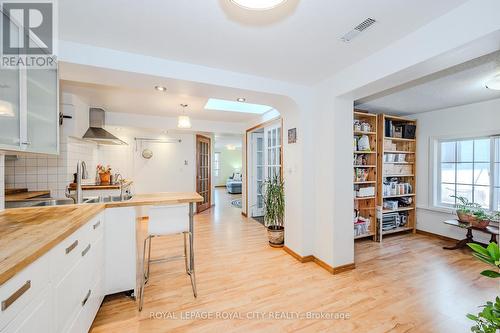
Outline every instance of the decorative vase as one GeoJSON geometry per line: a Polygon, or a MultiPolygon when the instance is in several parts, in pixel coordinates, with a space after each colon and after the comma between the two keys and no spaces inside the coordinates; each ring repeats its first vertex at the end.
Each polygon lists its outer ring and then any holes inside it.
{"type": "Polygon", "coordinates": [[[107,173],[99,173],[100,180],[100,184],[103,185],[109,185],[110,183],[110,174],[109,172],[107,173]]]}
{"type": "Polygon", "coordinates": [[[270,246],[278,248],[284,246],[284,228],[280,226],[268,226],[267,229],[269,241],[270,246]]]}

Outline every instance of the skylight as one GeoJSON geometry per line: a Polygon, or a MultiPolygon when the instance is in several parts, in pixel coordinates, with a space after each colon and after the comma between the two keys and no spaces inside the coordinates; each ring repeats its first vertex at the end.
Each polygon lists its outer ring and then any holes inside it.
{"type": "Polygon", "coordinates": [[[232,112],[246,113],[259,114],[263,114],[273,109],[272,107],[265,105],[255,104],[225,100],[210,98],[205,106],[205,110],[212,110],[232,112]]]}

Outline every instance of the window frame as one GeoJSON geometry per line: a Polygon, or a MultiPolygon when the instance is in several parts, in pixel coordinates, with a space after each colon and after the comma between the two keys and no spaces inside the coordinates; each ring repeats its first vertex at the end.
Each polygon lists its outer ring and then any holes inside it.
{"type": "Polygon", "coordinates": [[[213,168],[214,176],[216,177],[220,177],[220,162],[221,152],[214,152],[214,159],[213,168]],[[216,157],[217,155],[217,159],[216,157]]]}
{"type": "MultiPolygon", "coordinates": [[[[496,177],[496,166],[500,167],[500,153],[497,157],[497,145],[500,145],[500,134],[496,133],[478,135],[446,137],[434,138],[434,147],[435,151],[434,156],[434,180],[432,184],[433,197],[433,207],[440,209],[454,209],[456,204],[449,204],[441,202],[441,189],[442,181],[441,176],[442,164],[447,162],[441,162],[441,147],[443,142],[454,142],[486,139],[490,139],[490,153],[489,168],[490,176],[489,195],[489,211],[495,211],[496,203],[496,196],[495,189],[500,187],[495,185],[497,181],[496,177]]],[[[455,180],[454,185],[472,185],[473,191],[472,196],[474,199],[474,190],[475,184],[463,184],[457,182],[457,172],[456,165],[460,163],[457,160],[458,149],[456,144],[455,149],[455,162],[449,162],[455,164],[455,180]]],[[[474,166],[478,163],[487,163],[480,161],[475,161],[474,151],[475,147],[473,145],[473,157],[471,162],[473,166],[472,171],[474,177],[474,166]]],[[[476,185],[479,186],[487,186],[485,185],[476,185]]]]}

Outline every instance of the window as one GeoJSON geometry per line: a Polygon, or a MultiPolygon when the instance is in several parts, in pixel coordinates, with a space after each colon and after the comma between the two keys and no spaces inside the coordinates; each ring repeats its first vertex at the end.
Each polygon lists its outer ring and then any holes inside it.
{"type": "Polygon", "coordinates": [[[219,177],[220,171],[220,152],[215,152],[214,155],[214,163],[213,167],[214,171],[214,175],[215,177],[219,177]]]}
{"type": "Polygon", "coordinates": [[[497,211],[500,210],[500,137],[484,137],[482,138],[447,140],[442,140],[438,141],[438,169],[437,176],[438,178],[436,192],[437,193],[436,204],[439,206],[454,207],[456,200],[452,195],[465,197],[470,201],[481,205],[484,209],[497,211]]]}

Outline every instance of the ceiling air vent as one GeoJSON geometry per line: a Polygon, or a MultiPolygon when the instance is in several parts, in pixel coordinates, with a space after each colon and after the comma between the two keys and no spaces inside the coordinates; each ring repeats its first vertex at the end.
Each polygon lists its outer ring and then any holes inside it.
{"type": "Polygon", "coordinates": [[[367,29],[375,23],[377,21],[371,18],[368,18],[356,26],[353,30],[350,31],[340,38],[343,42],[349,42],[357,36],[362,32],[367,29]]]}

